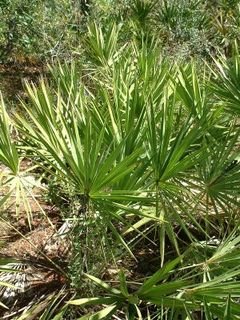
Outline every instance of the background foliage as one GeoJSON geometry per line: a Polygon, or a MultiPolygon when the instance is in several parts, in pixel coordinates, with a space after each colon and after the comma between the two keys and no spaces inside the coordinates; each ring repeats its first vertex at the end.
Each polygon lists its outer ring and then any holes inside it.
{"type": "Polygon", "coordinates": [[[95,20],[105,28],[113,21],[122,25],[121,38],[124,43],[136,36],[140,40],[143,34],[148,37],[153,37],[159,41],[167,55],[184,58],[195,55],[202,57],[207,57],[219,50],[230,54],[232,40],[239,40],[239,30],[240,24],[239,15],[240,5],[238,1],[188,0],[175,1],[163,0],[136,0],[132,1],[124,0],[119,1],[111,0],[92,1],[62,0],[58,1],[52,0],[23,1],[19,0],[10,1],[6,0],[1,0],[0,7],[1,18],[0,27],[0,52],[1,62],[9,62],[31,60],[35,62],[52,58],[69,58],[75,55],[80,55],[84,47],[82,36],[86,31],[86,22],[95,20]]]}

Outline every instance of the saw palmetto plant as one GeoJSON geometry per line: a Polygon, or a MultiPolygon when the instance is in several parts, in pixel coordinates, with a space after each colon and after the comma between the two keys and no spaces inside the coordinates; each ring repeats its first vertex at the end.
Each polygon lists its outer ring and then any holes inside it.
{"type": "MultiPolygon", "coordinates": [[[[49,80],[40,79],[39,84],[25,83],[27,97],[22,103],[22,112],[8,116],[2,101],[0,124],[0,161],[12,171],[7,174],[19,176],[19,157],[29,158],[36,167],[32,172],[41,185],[43,176],[45,193],[53,186],[62,201],[58,219],[65,222],[57,229],[54,224],[35,228],[27,235],[13,227],[19,238],[1,245],[0,298],[5,307],[2,316],[17,319],[177,319],[185,320],[240,319],[239,217],[240,176],[239,155],[239,122],[236,116],[238,97],[235,79],[240,65],[238,54],[231,60],[212,61],[212,67],[205,65],[200,68],[192,61],[185,63],[174,63],[163,57],[158,47],[152,39],[134,39],[123,45],[119,40],[120,26],[112,25],[107,31],[92,22],[85,37],[86,57],[83,65],[57,63],[51,66],[49,80]],[[16,137],[11,134],[10,127],[18,133],[16,137]]],[[[1,194],[1,210],[11,223],[11,214],[6,210],[11,193],[1,194]]],[[[136,15],[143,8],[138,5],[136,15]]],[[[6,177],[5,186],[12,179],[6,177]]]]}

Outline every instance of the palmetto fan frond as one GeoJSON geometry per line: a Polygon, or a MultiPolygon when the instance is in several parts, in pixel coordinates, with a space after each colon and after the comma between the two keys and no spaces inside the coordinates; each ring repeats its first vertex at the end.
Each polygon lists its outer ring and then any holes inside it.
{"type": "Polygon", "coordinates": [[[14,286],[14,288],[10,287],[6,287],[2,286],[0,290],[0,295],[2,300],[7,304],[15,303],[24,299],[30,298],[38,295],[48,290],[50,287],[55,290],[64,283],[63,278],[52,269],[36,262],[27,261],[25,262],[13,263],[9,263],[5,265],[2,269],[6,268],[6,272],[2,271],[0,278],[1,278],[1,281],[8,283],[14,286]]]}
{"type": "Polygon", "coordinates": [[[11,285],[10,287],[6,286],[0,286],[0,300],[13,309],[16,304],[21,304],[47,293],[60,289],[67,281],[64,272],[58,264],[61,261],[69,255],[70,249],[70,243],[68,237],[69,232],[73,224],[67,221],[56,231],[54,228],[50,227],[43,230],[39,229],[32,232],[27,236],[9,244],[0,251],[0,258],[11,262],[1,265],[0,282],[7,283],[11,285]]]}

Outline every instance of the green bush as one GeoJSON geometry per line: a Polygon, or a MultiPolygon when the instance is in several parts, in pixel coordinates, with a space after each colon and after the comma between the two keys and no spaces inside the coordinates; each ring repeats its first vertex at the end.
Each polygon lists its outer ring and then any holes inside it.
{"type": "Polygon", "coordinates": [[[76,49],[79,44],[79,32],[85,27],[81,17],[83,14],[80,7],[75,4],[65,0],[57,1],[31,1],[13,0],[15,1],[1,0],[0,13],[2,18],[0,24],[0,56],[1,62],[9,62],[29,60],[37,61],[51,57],[70,57],[72,48],[76,49]]]}

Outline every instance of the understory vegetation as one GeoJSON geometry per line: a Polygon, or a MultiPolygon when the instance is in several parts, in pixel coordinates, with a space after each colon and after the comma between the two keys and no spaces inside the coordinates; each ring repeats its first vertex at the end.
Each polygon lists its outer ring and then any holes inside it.
{"type": "Polygon", "coordinates": [[[10,108],[2,95],[0,106],[0,223],[10,230],[14,236],[0,236],[0,309],[2,319],[39,319],[43,320],[84,319],[234,320],[240,318],[240,222],[239,218],[240,182],[240,58],[239,51],[240,6],[238,1],[149,1],[145,0],[121,1],[80,1],[78,11],[75,2],[61,0],[57,3],[48,1],[30,1],[26,11],[21,5],[21,1],[3,1],[2,9],[5,19],[0,22],[5,31],[0,34],[0,42],[5,44],[1,53],[2,63],[19,62],[19,51],[26,61],[34,56],[39,61],[48,61],[47,70],[37,81],[24,81],[24,92],[14,108],[10,108]],[[16,239],[24,242],[25,255],[11,254],[9,243],[15,244],[16,239]],[[48,238],[44,245],[38,245],[39,232],[45,232],[48,238]],[[18,22],[9,34],[11,18],[18,22]],[[39,268],[42,272],[36,280],[32,278],[39,268]],[[32,29],[25,30],[29,23],[33,25],[32,29]],[[28,244],[31,248],[34,254],[27,251],[28,244]]]}

